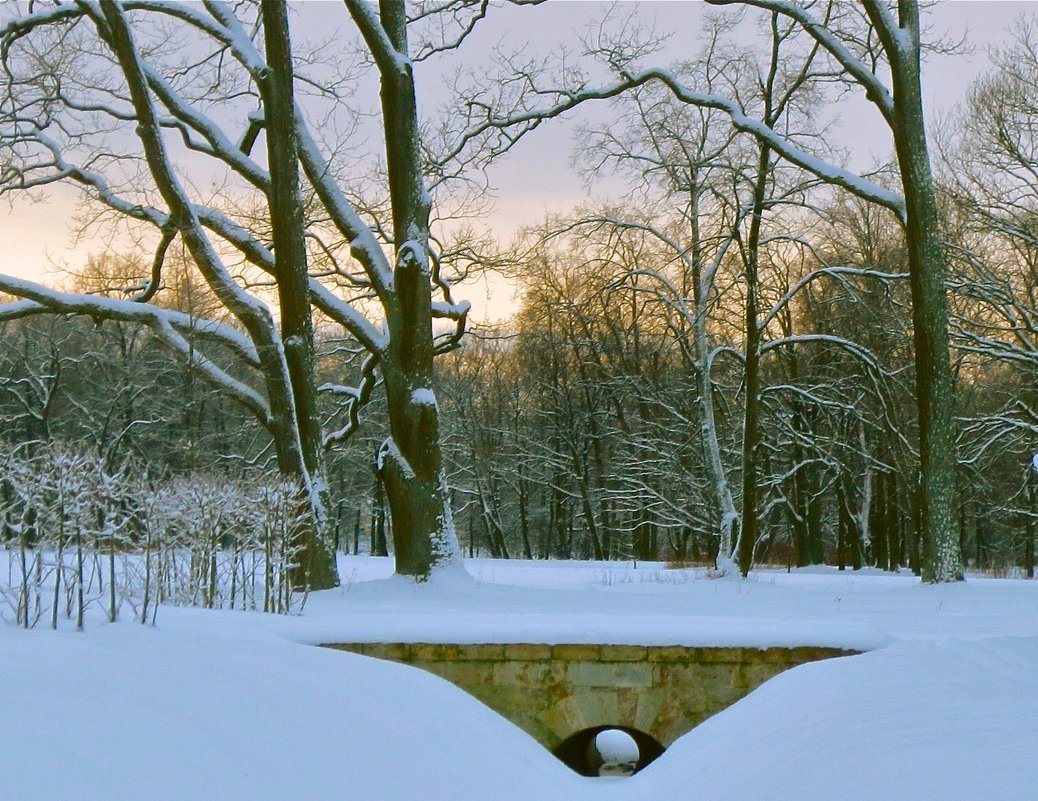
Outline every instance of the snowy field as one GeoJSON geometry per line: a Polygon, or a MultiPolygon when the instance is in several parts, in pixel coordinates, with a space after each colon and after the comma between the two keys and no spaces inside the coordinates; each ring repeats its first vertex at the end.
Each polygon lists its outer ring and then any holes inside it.
{"type": "Polygon", "coordinates": [[[758,572],[746,581],[705,578],[701,571],[664,569],[661,565],[471,561],[468,576],[450,576],[422,587],[391,577],[389,560],[345,556],[339,565],[344,587],[312,595],[299,617],[162,607],[155,627],[90,618],[86,633],[0,626],[0,801],[403,801],[452,799],[504,801],[687,799],[765,801],[1038,799],[1038,582],[976,578],[955,586],[923,586],[913,576],[826,571],[758,572]],[[868,650],[865,655],[805,665],[783,674],[679,740],[658,760],[634,778],[583,778],[575,775],[526,735],[453,686],[416,669],[310,646],[322,641],[395,641],[469,642],[521,641],[712,645],[832,645],[868,650]]]}

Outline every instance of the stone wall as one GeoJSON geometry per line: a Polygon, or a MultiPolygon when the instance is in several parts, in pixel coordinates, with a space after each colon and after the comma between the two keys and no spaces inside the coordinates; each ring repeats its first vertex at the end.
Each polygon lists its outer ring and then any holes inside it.
{"type": "Polygon", "coordinates": [[[646,732],[664,747],[708,717],[737,701],[769,678],[797,664],[854,653],[833,648],[811,647],[757,649],[668,646],[511,644],[480,644],[476,645],[375,643],[367,644],[329,644],[325,646],[412,665],[431,672],[459,686],[552,749],[575,732],[598,726],[620,726],[646,732]]]}

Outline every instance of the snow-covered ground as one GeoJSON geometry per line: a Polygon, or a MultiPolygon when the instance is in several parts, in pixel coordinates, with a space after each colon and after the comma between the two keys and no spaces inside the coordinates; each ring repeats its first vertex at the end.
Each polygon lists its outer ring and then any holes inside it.
{"type": "Polygon", "coordinates": [[[929,801],[1038,798],[1038,582],[976,579],[955,586],[924,586],[911,576],[814,571],[758,572],[747,581],[706,579],[701,572],[590,563],[469,562],[471,581],[457,575],[420,588],[390,575],[390,561],[352,557],[341,560],[342,589],[311,595],[301,617],[162,608],[155,627],[90,620],[85,633],[0,626],[0,801],[280,801],[460,799],[566,801],[663,799],[929,801]],[[818,644],[868,649],[865,655],[806,665],[783,674],[679,740],[649,768],[632,778],[589,779],[576,776],[526,735],[453,686],[419,670],[308,645],[323,641],[589,642],[741,645],[818,644]]]}

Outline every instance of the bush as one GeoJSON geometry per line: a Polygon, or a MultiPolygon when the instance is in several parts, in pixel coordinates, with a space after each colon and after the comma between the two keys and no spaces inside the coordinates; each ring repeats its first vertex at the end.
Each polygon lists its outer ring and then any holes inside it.
{"type": "Polygon", "coordinates": [[[296,535],[305,521],[300,515],[299,490],[265,474],[251,480],[204,476],[148,481],[142,468],[130,463],[108,465],[98,454],[36,443],[22,446],[0,458],[0,537],[7,552],[7,582],[0,581],[0,591],[17,625],[30,628],[46,617],[55,629],[61,616],[83,627],[86,611],[98,606],[112,622],[127,605],[141,622],[154,621],[159,603],[286,613],[305,600],[292,594],[287,578],[297,552],[296,535]]]}

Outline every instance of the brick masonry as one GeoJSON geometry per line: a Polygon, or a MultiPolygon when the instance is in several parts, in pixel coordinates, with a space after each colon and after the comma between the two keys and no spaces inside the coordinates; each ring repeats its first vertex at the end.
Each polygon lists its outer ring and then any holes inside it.
{"type": "Polygon", "coordinates": [[[851,654],[855,652],[825,647],[770,648],[766,649],[668,646],[511,644],[337,643],[324,646],[399,662],[429,671],[460,687],[552,749],[574,733],[597,726],[624,726],[647,733],[665,747],[708,717],[731,705],[768,679],[798,664],[851,654]]]}

